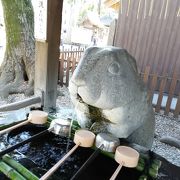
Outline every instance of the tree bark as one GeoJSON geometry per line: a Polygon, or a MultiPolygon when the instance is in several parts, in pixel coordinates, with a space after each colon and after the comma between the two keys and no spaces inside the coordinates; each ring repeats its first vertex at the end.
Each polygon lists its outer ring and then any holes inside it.
{"type": "Polygon", "coordinates": [[[34,30],[34,14],[32,5],[30,0],[1,0],[3,8],[6,33],[6,49],[4,59],[2,64],[0,68],[0,96],[6,97],[10,94],[15,93],[24,93],[27,95],[33,94],[34,76],[35,51],[34,30]]]}

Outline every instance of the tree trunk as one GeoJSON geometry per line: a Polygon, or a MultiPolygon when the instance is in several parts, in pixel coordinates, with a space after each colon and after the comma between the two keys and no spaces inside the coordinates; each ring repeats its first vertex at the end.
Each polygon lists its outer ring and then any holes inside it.
{"type": "Polygon", "coordinates": [[[33,93],[34,77],[35,48],[34,33],[34,14],[32,5],[30,0],[1,0],[2,2],[6,32],[6,50],[3,62],[0,68],[0,96],[6,97],[10,94],[15,93],[25,93],[26,95],[30,95],[33,93]]]}

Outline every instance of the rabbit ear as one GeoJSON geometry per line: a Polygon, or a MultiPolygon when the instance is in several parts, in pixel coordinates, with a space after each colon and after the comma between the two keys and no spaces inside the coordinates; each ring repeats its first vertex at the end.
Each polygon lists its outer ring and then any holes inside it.
{"type": "Polygon", "coordinates": [[[124,50],[127,58],[127,60],[129,64],[136,73],[138,73],[138,70],[135,58],[128,53],[127,50],[124,50]]]}
{"type": "Polygon", "coordinates": [[[84,55],[90,55],[90,57],[93,53],[94,54],[98,52],[100,48],[95,46],[91,46],[93,47],[89,47],[85,50],[84,55]]]}

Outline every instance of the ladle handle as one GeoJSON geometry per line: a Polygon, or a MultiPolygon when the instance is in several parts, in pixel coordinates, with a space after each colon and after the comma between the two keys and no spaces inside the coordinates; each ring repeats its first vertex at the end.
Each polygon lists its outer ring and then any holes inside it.
{"type": "Polygon", "coordinates": [[[27,124],[29,123],[31,119],[29,119],[25,121],[13,126],[6,129],[0,131],[0,135],[1,135],[12,130],[27,124]]]}
{"type": "Polygon", "coordinates": [[[122,164],[119,164],[119,165],[111,177],[110,180],[115,180],[118,174],[122,167],[122,164]]]}
{"type": "Polygon", "coordinates": [[[78,148],[80,144],[76,144],[65,156],[61,159],[48,171],[38,180],[45,180],[49,178],[59,167],[74,151],[78,148]]]}
{"type": "Polygon", "coordinates": [[[8,148],[5,150],[0,152],[0,157],[7,153],[11,152],[12,151],[25,144],[39,138],[40,137],[48,133],[49,133],[49,129],[45,130],[33,136],[32,137],[21,142],[8,148]]]}

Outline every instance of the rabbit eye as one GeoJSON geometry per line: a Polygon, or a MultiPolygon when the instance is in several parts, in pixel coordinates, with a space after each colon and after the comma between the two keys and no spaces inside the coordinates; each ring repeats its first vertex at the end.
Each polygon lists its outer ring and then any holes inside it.
{"type": "Polygon", "coordinates": [[[120,67],[118,63],[111,63],[108,68],[108,71],[113,74],[117,74],[119,71],[120,67]]]}

